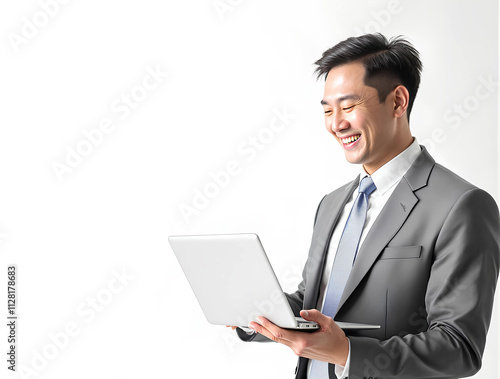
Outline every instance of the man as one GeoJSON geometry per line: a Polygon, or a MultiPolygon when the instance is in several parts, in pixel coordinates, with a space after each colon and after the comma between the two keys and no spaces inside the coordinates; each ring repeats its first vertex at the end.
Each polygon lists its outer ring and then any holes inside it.
{"type": "Polygon", "coordinates": [[[318,206],[309,255],[298,290],[287,297],[295,314],[320,325],[320,331],[309,333],[281,329],[262,317],[248,326],[254,331],[236,330],[243,340],[272,340],[288,346],[300,357],[295,378],[454,378],[472,375],[479,370],[490,320],[499,267],[500,251],[500,227],[498,207],[492,197],[435,162],[424,147],[418,145],[409,128],[409,117],[419,85],[422,66],[416,49],[402,38],[387,39],[378,33],[348,39],[327,50],[316,63],[318,76],[326,78],[323,100],[326,128],[340,144],[348,161],[359,165],[361,173],[356,179],[325,196],[318,206]],[[380,329],[343,332],[333,320],[381,325],[380,329]]]}

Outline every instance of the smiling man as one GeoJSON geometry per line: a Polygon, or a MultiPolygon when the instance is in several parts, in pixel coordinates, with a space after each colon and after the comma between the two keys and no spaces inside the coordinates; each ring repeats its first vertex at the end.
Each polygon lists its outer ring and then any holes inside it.
{"type": "Polygon", "coordinates": [[[326,195],[320,203],[316,214],[309,256],[297,292],[286,296],[295,314],[320,325],[320,331],[307,333],[282,329],[262,317],[249,325],[254,331],[236,330],[244,341],[276,341],[289,347],[300,357],[295,378],[454,378],[472,375],[479,370],[490,321],[500,261],[500,225],[497,205],[490,195],[436,163],[423,146],[410,133],[409,117],[419,85],[422,67],[417,50],[402,38],[387,39],[379,33],[346,39],[327,51],[316,63],[318,77],[326,77],[322,104],[324,108],[326,129],[338,141],[348,162],[356,164],[360,173],[353,181],[326,195]],[[333,320],[381,325],[380,329],[343,332],[333,320]]]}
{"type": "Polygon", "coordinates": [[[384,100],[390,95],[392,101],[384,101],[381,104],[378,89],[364,84],[365,69],[362,63],[351,63],[332,68],[329,72],[326,80],[324,97],[321,101],[323,106],[326,119],[326,128],[337,140],[342,146],[347,160],[351,163],[362,164],[368,174],[372,173],[406,149],[413,141],[408,124],[408,120],[405,114],[409,101],[409,92],[403,85],[393,84],[393,90],[385,96],[384,100]]]}

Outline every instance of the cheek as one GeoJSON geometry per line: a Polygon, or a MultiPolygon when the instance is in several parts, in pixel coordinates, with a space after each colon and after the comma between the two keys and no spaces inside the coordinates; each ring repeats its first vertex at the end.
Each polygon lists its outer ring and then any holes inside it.
{"type": "Polygon", "coordinates": [[[332,122],[329,118],[325,118],[325,127],[326,129],[329,133],[334,135],[334,134],[331,128],[332,126],[332,122]]]}
{"type": "Polygon", "coordinates": [[[364,116],[361,112],[350,112],[346,117],[346,121],[350,123],[355,129],[359,129],[363,130],[365,125],[366,125],[366,120],[364,116]]]}

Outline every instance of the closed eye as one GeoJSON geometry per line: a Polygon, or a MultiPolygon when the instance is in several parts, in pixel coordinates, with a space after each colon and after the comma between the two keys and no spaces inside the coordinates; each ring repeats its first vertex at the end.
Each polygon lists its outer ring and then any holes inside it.
{"type": "MultiPolygon", "coordinates": [[[[352,110],[355,106],[356,105],[352,105],[350,106],[341,108],[343,112],[344,111],[348,111],[352,110]]],[[[325,110],[324,113],[326,115],[333,114],[333,111],[331,110],[325,110]]]]}

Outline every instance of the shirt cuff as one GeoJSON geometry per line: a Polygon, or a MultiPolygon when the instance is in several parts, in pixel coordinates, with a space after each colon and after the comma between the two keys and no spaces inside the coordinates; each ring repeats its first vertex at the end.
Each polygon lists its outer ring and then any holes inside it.
{"type": "Polygon", "coordinates": [[[350,339],[349,342],[349,351],[345,367],[339,365],[335,365],[335,373],[338,379],[344,379],[348,378],[349,373],[350,361],[350,349],[351,351],[350,344],[350,339]]]}

